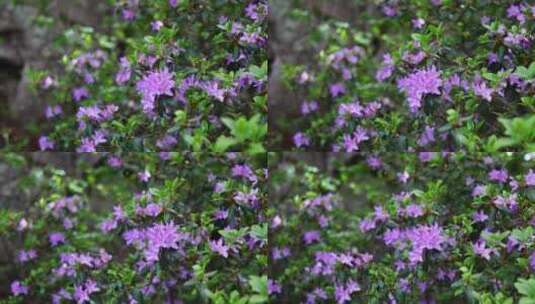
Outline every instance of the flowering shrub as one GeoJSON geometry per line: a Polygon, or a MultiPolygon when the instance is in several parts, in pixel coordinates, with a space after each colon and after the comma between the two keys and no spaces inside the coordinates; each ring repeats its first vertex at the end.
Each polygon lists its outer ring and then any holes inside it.
{"type": "Polygon", "coordinates": [[[108,10],[112,16],[105,21],[107,31],[97,31],[90,27],[78,26],[69,27],[56,43],[64,55],[58,70],[52,62],[50,70],[29,70],[29,76],[38,95],[48,103],[43,111],[47,121],[39,129],[38,147],[43,150],[88,152],[103,151],[146,151],[209,150],[217,152],[244,150],[255,152],[263,151],[263,139],[267,131],[266,110],[267,57],[265,50],[267,39],[265,20],[268,12],[267,0],[241,2],[226,0],[179,1],[171,0],[146,1],[134,0],[122,1],[114,0],[108,10]]]}
{"type": "Polygon", "coordinates": [[[77,172],[80,177],[59,168],[35,165],[31,159],[22,155],[1,154],[1,164],[30,174],[18,183],[22,193],[32,190],[36,193],[35,200],[17,203],[21,208],[2,208],[0,212],[0,238],[17,248],[11,264],[0,267],[0,303],[247,303],[267,303],[267,226],[264,213],[266,202],[265,180],[267,176],[266,159],[262,156],[248,157],[243,154],[209,155],[198,153],[177,154],[131,153],[119,155],[97,153],[78,156],[77,172]]]}
{"type": "Polygon", "coordinates": [[[273,303],[518,303],[529,303],[535,300],[535,227],[535,210],[532,205],[535,198],[535,161],[533,156],[511,153],[488,156],[482,154],[436,153],[345,154],[323,155],[324,159],[331,159],[323,169],[288,160],[306,158],[305,153],[282,153],[270,162],[270,235],[270,260],[268,289],[273,303]]]}
{"type": "Polygon", "coordinates": [[[332,15],[320,14],[304,5],[313,1],[293,1],[294,7],[285,18],[293,18],[304,24],[318,24],[302,41],[306,46],[300,46],[302,56],[310,59],[287,63],[283,66],[281,74],[288,89],[296,93],[299,112],[273,118],[275,131],[271,137],[272,145],[305,150],[340,151],[449,151],[461,149],[472,151],[535,150],[533,84],[535,73],[533,42],[535,7],[527,1],[481,1],[425,0],[393,1],[350,1],[340,4],[355,12],[349,20],[338,19],[332,15]]]}

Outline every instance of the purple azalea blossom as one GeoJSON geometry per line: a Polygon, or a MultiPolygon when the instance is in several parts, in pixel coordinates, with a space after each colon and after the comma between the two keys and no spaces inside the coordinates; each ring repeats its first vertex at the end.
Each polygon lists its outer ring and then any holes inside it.
{"type": "Polygon", "coordinates": [[[404,213],[406,216],[415,218],[424,215],[424,211],[422,207],[419,205],[415,204],[411,204],[407,206],[406,206],[404,210],[404,213]]]}
{"type": "Polygon", "coordinates": [[[490,256],[493,252],[494,251],[490,248],[486,247],[486,243],[485,242],[480,240],[481,241],[475,242],[477,243],[472,244],[472,248],[475,254],[480,256],[487,260],[490,260],[491,256],[490,256]]]}
{"type": "Polygon", "coordinates": [[[282,286],[274,280],[268,279],[268,294],[280,294],[282,291],[282,286]]]}
{"type": "Polygon", "coordinates": [[[418,263],[423,261],[423,255],[425,250],[437,250],[441,251],[443,246],[447,241],[446,237],[444,236],[441,228],[436,224],[432,225],[420,225],[405,232],[406,238],[411,242],[412,248],[409,254],[409,260],[414,264],[418,263]]]}
{"type": "Polygon", "coordinates": [[[77,302],[77,304],[82,304],[91,301],[90,296],[93,293],[100,291],[100,289],[97,285],[95,281],[91,280],[87,280],[83,285],[79,285],[75,286],[75,289],[73,295],[74,298],[77,302]]]}
{"type": "Polygon", "coordinates": [[[488,215],[487,215],[482,211],[478,211],[473,213],[472,218],[476,223],[479,222],[483,222],[487,220],[488,219],[488,215]]]}
{"type": "Polygon", "coordinates": [[[417,71],[403,78],[398,81],[398,87],[407,94],[410,110],[413,112],[419,111],[423,97],[427,94],[434,94],[439,95],[442,84],[442,80],[440,77],[440,71],[438,71],[434,65],[425,69],[417,70],[417,71]]]}
{"type": "Polygon", "coordinates": [[[51,150],[54,149],[55,145],[54,141],[45,136],[41,136],[39,139],[39,147],[41,151],[51,150]]]}
{"type": "Polygon", "coordinates": [[[530,255],[529,259],[529,263],[530,267],[534,272],[535,270],[535,252],[534,252],[530,255]]]}
{"type": "Polygon", "coordinates": [[[138,92],[143,95],[142,102],[143,108],[145,113],[152,113],[154,109],[154,103],[157,96],[162,95],[169,95],[169,96],[173,94],[172,89],[174,86],[173,74],[166,69],[162,70],[156,71],[151,72],[143,77],[139,82],[138,80],[136,87],[138,92]]]}
{"type": "Polygon", "coordinates": [[[11,291],[13,294],[15,296],[28,294],[29,288],[25,285],[23,284],[19,281],[13,281],[11,285],[11,291]]]}
{"type": "Polygon", "coordinates": [[[24,263],[31,260],[35,259],[37,256],[37,252],[34,250],[33,249],[26,251],[27,250],[23,250],[19,251],[18,256],[18,260],[20,263],[24,263]]]}
{"type": "Polygon", "coordinates": [[[64,244],[66,240],[64,234],[59,232],[54,232],[49,234],[49,240],[52,246],[54,247],[60,244],[64,244]]]}
{"type": "Polygon", "coordinates": [[[329,86],[329,90],[332,97],[337,97],[342,95],[345,94],[346,90],[346,88],[344,84],[342,83],[334,83],[336,84],[332,84],[329,86]]]}
{"type": "Polygon", "coordinates": [[[487,87],[487,86],[485,82],[480,80],[481,81],[474,82],[473,87],[473,88],[475,95],[481,97],[486,100],[490,102],[492,99],[492,95],[494,91],[492,88],[487,87]]]}
{"type": "Polygon", "coordinates": [[[138,175],[139,180],[143,182],[148,182],[151,177],[151,175],[149,171],[147,170],[142,171],[144,172],[139,172],[138,175]]]}
{"type": "Polygon", "coordinates": [[[72,95],[74,100],[77,102],[78,102],[89,97],[89,91],[84,87],[81,87],[73,89],[72,95]]]}
{"type": "Polygon", "coordinates": [[[308,231],[303,234],[303,240],[306,245],[309,245],[315,242],[319,242],[321,240],[321,236],[319,231],[315,230],[311,230],[313,231],[308,231]]]}
{"type": "Polygon", "coordinates": [[[293,140],[294,144],[297,148],[309,146],[310,144],[310,139],[308,136],[301,132],[297,132],[293,137],[293,140]]]}
{"type": "Polygon", "coordinates": [[[526,186],[535,186],[535,173],[531,168],[526,175],[524,177],[526,186]]]}
{"type": "Polygon", "coordinates": [[[496,181],[500,183],[505,183],[507,180],[509,176],[507,170],[503,169],[500,170],[494,169],[490,172],[489,172],[488,176],[491,181],[496,181]]]}
{"type": "Polygon", "coordinates": [[[225,258],[227,258],[229,254],[229,247],[224,244],[223,239],[219,238],[221,239],[219,239],[215,241],[209,241],[210,248],[212,251],[217,253],[225,258]]]}

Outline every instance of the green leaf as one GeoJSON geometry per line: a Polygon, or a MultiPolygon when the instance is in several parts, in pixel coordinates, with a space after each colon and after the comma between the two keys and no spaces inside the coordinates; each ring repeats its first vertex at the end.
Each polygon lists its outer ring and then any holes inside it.
{"type": "Polygon", "coordinates": [[[514,285],[518,292],[523,295],[528,297],[530,299],[535,301],[535,279],[530,279],[528,280],[520,278],[514,285]]]}
{"type": "Polygon", "coordinates": [[[519,76],[525,80],[531,80],[535,78],[535,62],[532,62],[528,68],[521,66],[517,67],[515,74],[519,76]]]}
{"type": "Polygon", "coordinates": [[[236,139],[222,135],[220,135],[213,147],[213,151],[219,153],[225,152],[226,151],[232,146],[238,143],[236,139]]]}
{"type": "Polygon", "coordinates": [[[267,242],[268,238],[268,227],[266,223],[265,223],[261,225],[255,225],[251,227],[251,229],[250,233],[255,237],[263,241],[267,242]]]}
{"type": "Polygon", "coordinates": [[[267,284],[267,280],[268,280],[266,275],[260,276],[251,275],[249,278],[249,284],[254,292],[255,292],[266,297],[266,300],[268,295],[267,284]]]}

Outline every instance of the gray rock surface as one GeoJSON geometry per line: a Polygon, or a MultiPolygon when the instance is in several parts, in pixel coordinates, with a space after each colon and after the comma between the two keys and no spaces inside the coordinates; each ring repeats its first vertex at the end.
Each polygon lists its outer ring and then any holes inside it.
{"type": "Polygon", "coordinates": [[[43,104],[40,99],[27,89],[28,80],[24,72],[29,68],[38,69],[46,67],[50,68],[62,56],[51,47],[55,37],[68,27],[74,24],[80,24],[97,28],[102,25],[101,20],[109,11],[105,1],[85,0],[50,0],[43,13],[57,21],[52,27],[44,27],[35,25],[35,17],[39,15],[39,11],[36,7],[40,1],[32,0],[14,6],[9,3],[0,3],[0,128],[8,128],[12,129],[23,128],[28,117],[34,119],[42,116],[43,104]]]}

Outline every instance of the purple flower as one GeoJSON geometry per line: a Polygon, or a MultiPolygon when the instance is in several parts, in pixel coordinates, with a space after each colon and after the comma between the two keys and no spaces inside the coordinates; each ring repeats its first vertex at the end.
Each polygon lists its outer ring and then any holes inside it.
{"type": "Polygon", "coordinates": [[[100,228],[102,232],[109,232],[117,228],[117,221],[116,221],[113,219],[109,219],[102,222],[99,227],[100,228]]]}
{"type": "Polygon", "coordinates": [[[319,107],[317,102],[315,101],[309,101],[311,102],[304,101],[301,105],[301,113],[304,115],[310,114],[311,113],[317,111],[319,107]]]}
{"type": "Polygon", "coordinates": [[[54,141],[45,136],[41,136],[39,139],[39,146],[41,151],[51,150],[54,149],[55,144],[54,141]]]}
{"type": "Polygon", "coordinates": [[[304,233],[303,238],[304,243],[307,245],[309,245],[315,242],[319,242],[321,238],[320,233],[320,232],[316,230],[311,230],[313,231],[308,231],[304,233]]]}
{"type": "Polygon", "coordinates": [[[405,207],[407,208],[404,209],[404,213],[406,216],[415,218],[423,215],[424,214],[424,210],[423,209],[420,205],[415,204],[411,204],[405,207]]]}
{"type": "Polygon", "coordinates": [[[491,256],[490,256],[493,252],[493,250],[489,248],[486,247],[486,243],[485,242],[480,240],[474,244],[472,244],[472,248],[475,254],[480,256],[487,260],[490,260],[491,256]]]}
{"type": "Polygon", "coordinates": [[[527,186],[535,186],[535,173],[531,168],[526,175],[524,177],[526,185],[527,186]]]}
{"type": "Polygon", "coordinates": [[[473,87],[473,88],[475,95],[481,97],[486,100],[490,102],[492,99],[493,89],[488,87],[487,86],[485,82],[480,80],[481,81],[474,82],[473,87]]]}
{"type": "Polygon", "coordinates": [[[171,150],[177,143],[178,142],[176,138],[170,135],[165,135],[165,136],[157,141],[156,146],[163,150],[171,150]]]}
{"type": "Polygon", "coordinates": [[[413,27],[417,29],[421,29],[425,24],[425,20],[421,18],[414,18],[413,20],[412,18],[412,23],[413,27]]]}
{"type": "Polygon", "coordinates": [[[486,187],[483,185],[477,185],[473,188],[471,196],[476,197],[484,196],[486,193],[486,187]]]}
{"type": "Polygon", "coordinates": [[[224,244],[223,239],[219,238],[221,239],[219,239],[215,241],[209,241],[210,249],[214,252],[215,252],[219,254],[225,258],[229,257],[228,256],[229,247],[225,245],[224,244]]]}
{"type": "Polygon", "coordinates": [[[133,230],[129,230],[124,233],[123,234],[123,238],[125,241],[127,245],[134,245],[141,248],[145,239],[145,235],[143,231],[138,229],[131,229],[133,230]]]}
{"type": "Polygon", "coordinates": [[[534,252],[530,255],[529,260],[529,264],[532,270],[535,271],[535,252],[534,252]]]}
{"type": "Polygon", "coordinates": [[[367,163],[371,168],[376,170],[382,167],[383,164],[381,159],[377,156],[369,156],[366,161],[367,161],[367,163]]]}
{"type": "Polygon", "coordinates": [[[442,85],[442,80],[440,77],[440,71],[438,71],[434,65],[425,69],[417,70],[417,71],[398,81],[398,87],[407,94],[409,105],[411,112],[415,112],[419,110],[421,106],[422,98],[427,94],[440,94],[440,88],[442,85]]]}
{"type": "Polygon", "coordinates": [[[408,172],[406,171],[398,173],[397,172],[397,177],[400,182],[405,184],[409,180],[410,176],[408,172]]]}
{"type": "Polygon", "coordinates": [[[257,177],[254,173],[252,169],[248,165],[244,164],[242,165],[238,164],[232,167],[232,176],[235,177],[243,177],[254,183],[257,182],[257,177]]]}
{"type": "Polygon", "coordinates": [[[223,102],[225,97],[226,90],[219,87],[219,82],[217,81],[205,81],[201,86],[202,89],[210,96],[221,102],[223,102]]]}
{"type": "Polygon", "coordinates": [[[116,156],[110,156],[107,161],[108,165],[112,167],[113,168],[118,168],[122,167],[123,163],[122,159],[120,157],[116,156]]]}
{"type": "Polygon", "coordinates": [[[75,289],[73,295],[74,298],[77,302],[77,304],[81,304],[92,301],[90,299],[90,295],[100,290],[97,285],[95,281],[91,280],[87,280],[84,285],[79,285],[75,286],[75,289]]]}
{"type": "Polygon", "coordinates": [[[122,11],[122,15],[123,19],[127,21],[131,21],[135,19],[136,14],[135,11],[134,11],[130,9],[123,9],[122,11]]]}
{"type": "Polygon", "coordinates": [[[404,235],[400,229],[396,228],[392,229],[388,229],[384,234],[383,237],[383,241],[384,241],[386,245],[394,245],[399,242],[403,240],[404,235]]]}
{"type": "Polygon", "coordinates": [[[181,238],[177,231],[177,227],[173,223],[169,223],[163,224],[159,223],[152,226],[147,229],[145,235],[150,246],[162,248],[175,248],[176,250],[177,243],[181,238]]]}
{"type": "Polygon", "coordinates": [[[72,93],[73,97],[73,99],[77,102],[78,102],[89,97],[89,93],[87,89],[84,87],[78,87],[80,88],[75,88],[72,93]]]}
{"type": "Polygon", "coordinates": [[[144,215],[154,217],[158,216],[162,211],[162,207],[160,205],[153,203],[151,203],[147,205],[143,211],[144,215]]]}
{"type": "Polygon", "coordinates": [[[507,170],[503,169],[500,170],[494,169],[490,172],[489,172],[488,176],[491,181],[496,181],[500,183],[505,183],[507,180],[509,176],[507,170]]]}
{"type": "Polygon", "coordinates": [[[228,212],[227,210],[223,210],[219,209],[214,212],[214,219],[219,220],[224,220],[228,218],[228,212]]]}
{"type": "Polygon", "coordinates": [[[345,287],[343,284],[335,286],[335,297],[338,304],[342,304],[346,302],[351,300],[351,294],[352,294],[361,290],[360,286],[355,281],[351,280],[349,280],[345,285],[345,287]]]}
{"type": "Polygon", "coordinates": [[[20,263],[24,263],[31,260],[35,259],[37,256],[37,252],[34,250],[33,249],[26,251],[27,250],[23,250],[19,251],[18,256],[18,260],[20,263]]]}
{"type": "Polygon", "coordinates": [[[63,288],[58,291],[58,292],[53,294],[52,297],[52,303],[55,304],[60,304],[62,301],[62,299],[71,300],[72,300],[72,298],[71,294],[64,289],[63,288]]]}
{"type": "Polygon", "coordinates": [[[150,72],[149,74],[144,76],[139,82],[138,80],[136,87],[138,92],[143,95],[142,102],[144,109],[145,113],[152,113],[154,106],[154,102],[157,96],[162,95],[172,95],[172,89],[174,86],[173,74],[169,73],[168,69],[162,69],[164,70],[150,72]]]}
{"type": "Polygon", "coordinates": [[[273,294],[278,293],[279,295],[282,291],[282,288],[280,284],[273,280],[269,279],[268,280],[268,294],[273,294]]]}
{"type": "Polygon", "coordinates": [[[344,134],[343,138],[344,142],[343,141],[343,146],[346,152],[351,152],[360,150],[359,145],[360,143],[369,139],[368,132],[363,128],[359,126],[355,132],[351,135],[347,134],[344,134]]]}
{"type": "Polygon", "coordinates": [[[49,240],[52,246],[54,247],[60,244],[60,243],[63,244],[65,243],[65,237],[63,233],[58,232],[54,232],[49,234],[49,240]]]}
{"type": "Polygon", "coordinates": [[[174,8],[177,6],[177,0],[169,0],[169,5],[174,8]]]}
{"type": "Polygon", "coordinates": [[[29,288],[25,285],[23,284],[19,281],[13,281],[11,285],[11,292],[12,292],[14,296],[16,296],[24,294],[28,294],[29,288]]]}
{"type": "Polygon", "coordinates": [[[246,16],[256,22],[262,21],[265,17],[265,15],[267,12],[267,7],[262,3],[256,3],[252,2],[247,6],[245,10],[246,16]]]}
{"type": "Polygon", "coordinates": [[[398,12],[396,7],[389,5],[384,5],[382,8],[383,13],[387,16],[389,17],[393,17],[393,16],[397,15],[398,12]]]}
{"type": "Polygon", "coordinates": [[[412,248],[409,254],[409,260],[414,264],[418,263],[423,261],[424,250],[442,250],[442,246],[447,242],[446,238],[444,237],[442,229],[436,224],[432,225],[420,225],[414,228],[410,229],[405,232],[405,237],[411,242],[412,248]]]}
{"type": "Polygon", "coordinates": [[[62,106],[56,105],[54,106],[47,106],[45,110],[45,114],[46,118],[50,119],[56,116],[62,115],[63,111],[61,107],[62,106]]]}
{"type": "Polygon", "coordinates": [[[479,222],[483,222],[487,220],[488,219],[488,215],[487,215],[482,211],[478,211],[473,213],[472,218],[476,223],[479,222]]]}
{"type": "Polygon", "coordinates": [[[403,60],[413,65],[417,65],[425,59],[426,55],[426,53],[422,51],[418,51],[420,52],[413,53],[409,52],[405,52],[402,57],[403,60]]]}
{"type": "Polygon", "coordinates": [[[417,143],[421,146],[425,146],[429,144],[429,143],[433,143],[435,140],[434,134],[435,128],[434,128],[430,126],[426,126],[424,131],[420,136],[417,143]]]}
{"type": "Polygon", "coordinates": [[[525,22],[526,18],[523,12],[524,8],[524,6],[512,4],[507,10],[507,17],[516,19],[521,24],[523,24],[525,22]]]}
{"type": "Polygon", "coordinates": [[[139,180],[143,182],[148,182],[151,177],[151,176],[150,172],[146,169],[142,172],[139,172],[138,175],[139,180]]]}
{"type": "Polygon", "coordinates": [[[158,32],[164,25],[162,21],[158,20],[151,22],[151,27],[153,31],[158,32]]]}
{"type": "Polygon", "coordinates": [[[129,61],[126,57],[122,57],[120,60],[120,64],[121,68],[120,69],[117,73],[115,79],[115,80],[118,85],[122,85],[129,81],[131,77],[132,72],[129,61]]]}
{"type": "Polygon", "coordinates": [[[374,217],[375,221],[377,221],[381,222],[385,221],[389,218],[389,214],[385,211],[383,207],[379,206],[376,206],[374,209],[374,217]]]}
{"type": "Polygon", "coordinates": [[[158,256],[160,248],[169,248],[178,249],[178,242],[184,238],[184,235],[179,234],[177,231],[177,227],[172,223],[168,223],[164,224],[156,224],[146,229],[145,233],[145,237],[147,241],[147,245],[144,252],[146,257],[147,261],[152,262],[156,261],[160,258],[158,256]]]}
{"type": "Polygon", "coordinates": [[[337,97],[342,95],[345,94],[346,90],[346,88],[344,84],[342,83],[336,83],[331,85],[330,84],[329,90],[332,97],[337,97]]]}
{"type": "Polygon", "coordinates": [[[390,77],[394,71],[395,66],[392,58],[390,54],[386,54],[383,56],[383,60],[382,65],[376,73],[375,77],[377,81],[382,82],[390,77]]]}
{"type": "Polygon", "coordinates": [[[50,76],[46,76],[42,82],[42,83],[41,87],[46,90],[53,86],[57,85],[57,82],[50,76]]]}
{"type": "Polygon", "coordinates": [[[82,138],[81,143],[81,145],[77,148],[77,152],[96,152],[96,145],[93,139],[85,137],[86,138],[82,138]]]}
{"type": "Polygon", "coordinates": [[[376,221],[372,219],[362,219],[359,225],[360,230],[364,233],[374,229],[376,228],[376,221]]]}
{"type": "Polygon", "coordinates": [[[309,146],[310,144],[310,138],[303,133],[301,132],[297,132],[293,137],[293,139],[294,143],[297,148],[309,146]]]}
{"type": "Polygon", "coordinates": [[[517,198],[516,194],[514,194],[507,197],[506,197],[499,195],[494,198],[493,202],[497,207],[502,208],[508,209],[509,211],[513,211],[517,210],[518,204],[517,200],[515,199],[517,198]]]}

